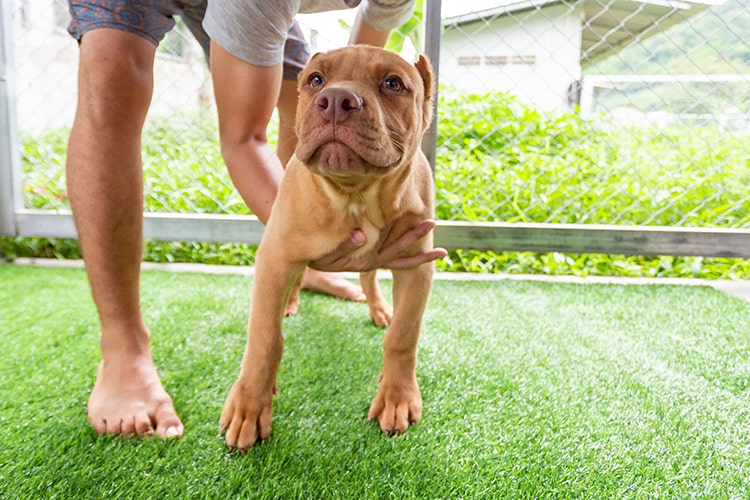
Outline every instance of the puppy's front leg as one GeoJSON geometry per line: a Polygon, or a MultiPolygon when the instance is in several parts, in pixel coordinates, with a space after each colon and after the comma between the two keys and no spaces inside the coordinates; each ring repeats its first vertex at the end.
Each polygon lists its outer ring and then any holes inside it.
{"type": "Polygon", "coordinates": [[[248,325],[247,341],[239,376],[229,393],[220,418],[220,428],[226,431],[225,442],[230,449],[238,448],[242,453],[259,440],[269,439],[271,433],[272,400],[276,390],[276,378],[283,351],[283,339],[281,329],[282,318],[292,289],[304,270],[304,264],[279,263],[269,259],[258,249],[256,272],[253,286],[250,317],[248,325]]]}
{"type": "Polygon", "coordinates": [[[429,296],[434,268],[431,262],[411,269],[401,270],[393,270],[393,279],[394,313],[392,322],[386,333],[384,344],[382,372],[379,381],[379,387],[368,414],[368,419],[372,420],[377,419],[383,432],[390,434],[398,434],[407,430],[410,425],[419,421],[422,413],[422,400],[416,377],[417,345],[423,316],[429,296]]]}

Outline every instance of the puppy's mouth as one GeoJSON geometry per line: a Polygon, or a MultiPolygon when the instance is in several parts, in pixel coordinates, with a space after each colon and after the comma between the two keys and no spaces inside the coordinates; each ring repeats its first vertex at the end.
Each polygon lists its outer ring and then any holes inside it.
{"type": "Polygon", "coordinates": [[[356,126],[347,126],[328,124],[324,124],[307,128],[302,135],[296,151],[297,157],[311,169],[323,174],[328,173],[338,175],[354,175],[378,173],[384,173],[399,162],[402,155],[398,149],[393,147],[384,147],[380,139],[384,134],[380,131],[373,130],[370,134],[356,126]]]}
{"type": "Polygon", "coordinates": [[[366,161],[350,146],[340,141],[333,140],[321,144],[315,151],[312,156],[306,163],[315,168],[337,174],[356,173],[361,173],[369,170],[374,167],[366,161]]]}

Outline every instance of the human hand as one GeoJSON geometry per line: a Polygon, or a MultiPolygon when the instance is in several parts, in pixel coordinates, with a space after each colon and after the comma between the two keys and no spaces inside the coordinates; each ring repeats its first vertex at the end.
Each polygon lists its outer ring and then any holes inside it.
{"type": "Polygon", "coordinates": [[[428,234],[435,226],[435,221],[428,219],[417,224],[405,232],[394,241],[375,254],[369,254],[356,258],[350,257],[353,251],[365,244],[366,240],[364,233],[360,230],[356,230],[330,254],[309,263],[309,267],[317,270],[330,272],[349,271],[361,272],[374,270],[379,268],[398,269],[404,269],[417,266],[447,256],[447,251],[442,248],[434,248],[425,252],[410,256],[402,256],[402,253],[414,243],[428,234]]]}

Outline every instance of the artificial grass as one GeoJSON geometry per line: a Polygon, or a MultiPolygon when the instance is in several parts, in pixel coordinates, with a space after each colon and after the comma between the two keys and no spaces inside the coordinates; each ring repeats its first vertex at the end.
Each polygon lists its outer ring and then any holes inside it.
{"type": "Polygon", "coordinates": [[[161,375],[187,428],[184,437],[173,442],[96,436],[86,423],[85,404],[99,358],[97,320],[83,270],[0,265],[0,498],[532,498],[747,498],[750,488],[750,304],[705,287],[592,285],[514,281],[436,282],[421,337],[418,373],[425,405],[423,421],[401,436],[388,438],[364,418],[375,389],[381,357],[382,331],[368,322],[366,306],[305,293],[300,314],[285,321],[285,353],[278,379],[280,392],[274,403],[274,437],[243,455],[227,453],[217,428],[222,402],[240,367],[251,279],[240,277],[144,271],[142,282],[143,305],[161,375]]]}

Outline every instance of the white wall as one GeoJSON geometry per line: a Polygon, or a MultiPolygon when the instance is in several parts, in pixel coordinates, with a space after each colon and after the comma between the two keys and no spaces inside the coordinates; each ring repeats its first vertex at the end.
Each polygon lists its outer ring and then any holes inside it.
{"type": "Polygon", "coordinates": [[[558,4],[535,11],[522,12],[496,19],[489,26],[483,22],[461,25],[459,29],[451,29],[444,31],[441,44],[440,82],[473,92],[482,93],[493,90],[507,91],[542,109],[568,111],[568,90],[571,83],[581,78],[581,69],[579,61],[581,38],[581,13],[570,11],[568,5],[558,4]]]}

